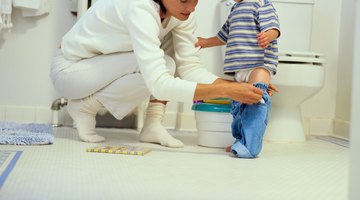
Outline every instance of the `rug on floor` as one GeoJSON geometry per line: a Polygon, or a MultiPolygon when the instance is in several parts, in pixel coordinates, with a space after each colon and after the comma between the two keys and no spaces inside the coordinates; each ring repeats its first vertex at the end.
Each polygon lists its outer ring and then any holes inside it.
{"type": "Polygon", "coordinates": [[[14,122],[0,121],[0,144],[23,145],[35,145],[48,144],[52,144],[54,140],[53,128],[50,124],[30,123],[22,123],[14,122]]]}

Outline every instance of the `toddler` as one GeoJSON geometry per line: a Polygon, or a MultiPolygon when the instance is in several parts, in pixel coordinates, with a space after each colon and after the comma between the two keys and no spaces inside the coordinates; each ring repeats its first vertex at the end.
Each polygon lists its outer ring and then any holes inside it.
{"type": "Polygon", "coordinates": [[[231,152],[239,158],[256,158],[262,149],[262,142],[268,120],[268,113],[270,109],[270,97],[268,91],[271,76],[276,74],[276,67],[278,63],[278,56],[277,39],[280,35],[280,30],[278,18],[276,11],[272,4],[269,0],[238,0],[232,7],[227,20],[222,27],[216,36],[209,38],[197,38],[199,39],[195,46],[204,48],[222,45],[226,45],[226,50],[224,64],[224,73],[233,75],[234,79],[238,82],[246,82],[250,83],[264,91],[261,101],[256,104],[245,104],[236,101],[232,101],[231,115],[233,115],[232,130],[232,134],[236,140],[231,147],[231,152]]]}

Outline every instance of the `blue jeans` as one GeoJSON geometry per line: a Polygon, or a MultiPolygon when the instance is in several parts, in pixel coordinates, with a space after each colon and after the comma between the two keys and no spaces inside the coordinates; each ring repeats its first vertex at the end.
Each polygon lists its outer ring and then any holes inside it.
{"type": "Polygon", "coordinates": [[[263,138],[267,124],[268,120],[268,113],[270,109],[270,97],[267,91],[268,85],[264,83],[260,82],[253,85],[264,91],[262,99],[265,101],[255,104],[243,104],[239,102],[233,101],[232,103],[231,114],[233,115],[232,130],[233,137],[236,139],[234,143],[231,148],[231,152],[235,155],[240,158],[253,158],[257,157],[260,152],[262,148],[262,144],[263,138]]]}

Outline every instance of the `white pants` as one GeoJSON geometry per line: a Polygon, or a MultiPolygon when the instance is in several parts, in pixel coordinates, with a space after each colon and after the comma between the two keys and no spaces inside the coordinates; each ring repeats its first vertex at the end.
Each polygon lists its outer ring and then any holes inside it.
{"type": "MultiPolygon", "coordinates": [[[[64,97],[70,99],[80,99],[92,95],[103,104],[106,109],[116,118],[120,120],[124,117],[151,95],[139,70],[135,56],[133,52],[124,52],[105,55],[101,55],[78,61],[70,61],[65,58],[59,48],[55,54],[53,61],[51,72],[51,78],[56,89],[64,97]]],[[[171,57],[165,55],[166,66],[174,76],[175,70],[175,63],[171,57]]]]}

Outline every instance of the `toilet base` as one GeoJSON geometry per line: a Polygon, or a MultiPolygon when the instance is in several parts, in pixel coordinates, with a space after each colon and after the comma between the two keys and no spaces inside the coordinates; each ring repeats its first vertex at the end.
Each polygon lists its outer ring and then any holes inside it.
{"type": "Polygon", "coordinates": [[[304,132],[300,110],[299,106],[291,107],[279,107],[272,105],[269,115],[269,119],[268,124],[264,138],[265,141],[276,142],[303,142],[306,140],[304,132]]]}

